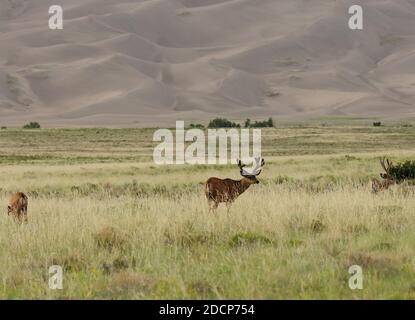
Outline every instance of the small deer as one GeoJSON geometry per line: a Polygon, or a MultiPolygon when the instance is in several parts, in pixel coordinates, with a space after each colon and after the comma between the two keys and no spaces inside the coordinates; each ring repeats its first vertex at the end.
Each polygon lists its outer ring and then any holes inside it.
{"type": "Polygon", "coordinates": [[[8,209],[8,216],[13,215],[15,219],[18,223],[22,223],[23,221],[27,223],[28,220],[27,215],[28,202],[28,198],[25,194],[21,192],[16,192],[18,193],[13,194],[11,198],[10,199],[8,209]]]}
{"type": "Polygon", "coordinates": [[[380,163],[382,167],[385,172],[380,174],[380,175],[383,180],[379,181],[378,179],[374,178],[372,180],[372,191],[373,193],[377,193],[380,191],[387,190],[388,188],[396,183],[395,179],[391,176],[390,171],[393,166],[393,164],[389,159],[381,158],[380,163]],[[386,164],[385,162],[386,159],[386,164]]]}
{"type": "Polygon", "coordinates": [[[255,158],[256,164],[252,172],[249,172],[244,169],[245,165],[238,159],[238,167],[243,178],[241,180],[221,179],[214,177],[209,178],[205,184],[205,192],[209,205],[209,211],[215,211],[220,203],[226,203],[227,211],[229,212],[231,206],[234,201],[253,184],[258,184],[257,176],[260,174],[265,163],[264,159],[259,158],[255,158]]]}

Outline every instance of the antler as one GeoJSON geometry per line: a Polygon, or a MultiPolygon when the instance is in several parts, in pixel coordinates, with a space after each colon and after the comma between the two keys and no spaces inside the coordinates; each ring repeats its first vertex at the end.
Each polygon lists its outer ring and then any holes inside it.
{"type": "MultiPolygon", "coordinates": [[[[386,174],[386,176],[389,176],[390,174],[390,170],[393,165],[394,164],[385,157],[384,157],[380,159],[380,163],[386,174]],[[386,159],[386,163],[385,165],[385,161],[386,159]],[[387,163],[387,167],[386,165],[387,163]]],[[[381,176],[383,177],[382,173],[381,176]]]]}
{"type": "Polygon", "coordinates": [[[252,174],[256,176],[257,176],[261,173],[262,169],[262,168],[265,164],[265,160],[260,157],[256,157],[258,158],[255,158],[256,164],[253,170],[252,174]]]}
{"type": "Polygon", "coordinates": [[[262,168],[265,164],[265,160],[262,158],[261,160],[261,157],[254,158],[256,163],[254,168],[253,168],[252,172],[248,172],[243,168],[247,166],[243,164],[242,164],[241,160],[238,160],[238,165],[240,169],[240,172],[242,176],[257,176],[261,173],[262,169],[262,168]]]}
{"type": "Polygon", "coordinates": [[[246,167],[246,165],[244,164],[242,164],[241,160],[237,160],[238,162],[238,166],[240,169],[240,174],[243,176],[247,176],[252,175],[243,168],[246,167]]]}

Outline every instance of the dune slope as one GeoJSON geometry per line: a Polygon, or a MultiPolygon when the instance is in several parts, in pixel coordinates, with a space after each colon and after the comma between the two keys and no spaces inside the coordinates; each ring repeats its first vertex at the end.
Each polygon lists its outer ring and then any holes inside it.
{"type": "Polygon", "coordinates": [[[37,120],[48,126],[147,126],[173,123],[176,119],[191,120],[206,120],[219,115],[236,119],[269,117],[302,117],[332,115],[403,117],[415,115],[415,0],[368,0],[364,2],[364,30],[353,31],[348,28],[348,8],[354,1],[313,0],[76,0],[0,0],[0,125],[20,125],[26,121],[37,120]],[[64,9],[64,30],[48,30],[48,7],[59,3],[64,9]]]}

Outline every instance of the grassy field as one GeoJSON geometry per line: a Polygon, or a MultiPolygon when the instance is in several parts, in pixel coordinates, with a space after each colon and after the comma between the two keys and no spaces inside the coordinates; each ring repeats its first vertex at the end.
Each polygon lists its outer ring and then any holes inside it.
{"type": "Polygon", "coordinates": [[[0,131],[0,202],[4,208],[0,220],[0,298],[7,299],[169,299],[210,298],[217,299],[313,299],[317,298],[354,299],[415,299],[415,187],[400,185],[378,195],[370,194],[369,179],[378,175],[381,169],[377,159],[385,155],[396,161],[415,157],[415,127],[325,126],[311,127],[300,126],[263,130],[263,155],[267,162],[260,177],[261,183],[252,187],[237,200],[228,214],[222,205],[216,214],[209,214],[202,183],[211,176],[239,178],[239,170],[234,166],[155,166],[152,161],[152,129],[57,129],[25,130],[9,129],[0,131]],[[23,191],[29,195],[29,224],[18,226],[6,214],[7,199],[13,191],[23,191]],[[64,290],[48,289],[48,269],[53,263],[64,267],[64,290]],[[348,287],[349,267],[356,264],[363,268],[363,290],[352,290],[348,287]]]}

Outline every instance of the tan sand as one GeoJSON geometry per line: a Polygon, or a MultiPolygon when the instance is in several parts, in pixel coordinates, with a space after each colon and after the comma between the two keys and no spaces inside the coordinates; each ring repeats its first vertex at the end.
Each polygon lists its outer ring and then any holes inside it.
{"type": "Polygon", "coordinates": [[[234,119],[273,117],[289,118],[331,115],[402,117],[415,115],[415,0],[364,0],[364,31],[351,31],[348,27],[348,7],[355,1],[314,0],[83,0],[0,0],[0,126],[19,126],[28,121],[39,121],[45,126],[140,126],[171,125],[176,119],[205,121],[219,115],[234,119]],[[60,3],[64,9],[64,30],[48,30],[48,7],[60,3]]]}

